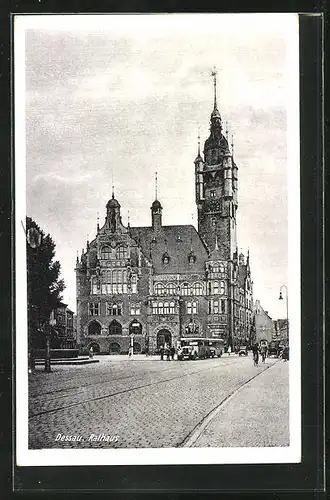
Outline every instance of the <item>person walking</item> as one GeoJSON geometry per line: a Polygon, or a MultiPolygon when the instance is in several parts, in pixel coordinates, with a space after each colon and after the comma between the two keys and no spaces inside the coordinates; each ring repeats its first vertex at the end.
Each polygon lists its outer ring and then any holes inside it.
{"type": "Polygon", "coordinates": [[[230,357],[231,351],[231,347],[229,344],[227,352],[230,357]]]}
{"type": "Polygon", "coordinates": [[[173,345],[170,349],[171,359],[174,360],[175,351],[175,347],[173,345]]]}
{"type": "Polygon", "coordinates": [[[164,347],[162,344],[160,347],[160,356],[161,358],[159,359],[163,360],[164,358],[164,347]]]}
{"type": "Polygon", "coordinates": [[[170,355],[170,348],[168,344],[166,344],[165,350],[166,356],[166,360],[169,361],[171,360],[170,355]]]}
{"type": "Polygon", "coordinates": [[[90,347],[89,352],[89,357],[92,358],[93,358],[93,349],[94,348],[90,347]]]}
{"type": "Polygon", "coordinates": [[[255,343],[252,348],[253,357],[254,365],[254,366],[258,366],[259,354],[259,347],[257,343],[255,343]]]}
{"type": "Polygon", "coordinates": [[[266,348],[267,350],[266,346],[262,345],[264,346],[261,346],[260,352],[261,354],[263,364],[264,362],[265,364],[266,354],[266,348]]]}

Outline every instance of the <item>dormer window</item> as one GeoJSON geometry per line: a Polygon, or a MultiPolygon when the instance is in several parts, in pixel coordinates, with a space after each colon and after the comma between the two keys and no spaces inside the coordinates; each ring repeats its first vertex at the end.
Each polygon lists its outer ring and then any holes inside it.
{"type": "Polygon", "coordinates": [[[196,255],[192,252],[194,251],[190,251],[189,255],[188,256],[188,260],[189,264],[194,264],[196,260],[196,255]]]}
{"type": "Polygon", "coordinates": [[[182,242],[182,239],[180,234],[177,235],[177,240],[178,242],[182,242]]]}
{"type": "Polygon", "coordinates": [[[162,260],[163,264],[165,265],[169,264],[170,260],[170,258],[167,252],[166,251],[163,255],[162,260]]]}
{"type": "Polygon", "coordinates": [[[210,197],[213,198],[215,198],[215,192],[213,189],[210,193],[210,197]]]}

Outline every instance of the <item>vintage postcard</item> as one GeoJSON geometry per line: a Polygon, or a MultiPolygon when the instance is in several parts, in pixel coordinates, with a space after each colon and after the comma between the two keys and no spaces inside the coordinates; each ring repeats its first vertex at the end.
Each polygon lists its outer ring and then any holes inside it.
{"type": "Polygon", "coordinates": [[[186,464],[297,463],[301,461],[300,342],[299,34],[297,14],[198,14],[112,15],[16,15],[14,21],[16,288],[16,443],[17,465],[186,464]]]}

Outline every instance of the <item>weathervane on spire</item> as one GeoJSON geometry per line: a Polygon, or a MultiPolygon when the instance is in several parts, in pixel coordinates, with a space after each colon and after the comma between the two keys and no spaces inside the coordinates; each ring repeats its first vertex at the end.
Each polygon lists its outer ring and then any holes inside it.
{"type": "Polygon", "coordinates": [[[200,156],[200,128],[198,128],[198,156],[200,156]]]}
{"type": "Polygon", "coordinates": [[[214,109],[217,109],[217,105],[216,88],[216,83],[217,71],[215,65],[211,74],[211,75],[214,79],[214,109]]]}

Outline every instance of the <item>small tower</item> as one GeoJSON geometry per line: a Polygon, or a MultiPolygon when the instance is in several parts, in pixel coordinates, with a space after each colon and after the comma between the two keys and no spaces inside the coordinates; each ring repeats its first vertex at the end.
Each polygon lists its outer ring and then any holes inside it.
{"type": "Polygon", "coordinates": [[[155,200],[152,204],[151,209],[152,223],[152,227],[154,232],[158,232],[161,229],[162,225],[162,208],[161,204],[157,198],[158,192],[157,175],[157,171],[155,174],[155,200]]]}
{"type": "Polygon", "coordinates": [[[106,206],[107,211],[106,222],[107,226],[110,228],[111,232],[115,232],[121,224],[120,208],[120,204],[119,203],[114,197],[114,189],[112,192],[112,197],[108,202],[106,206]]]}
{"type": "Polygon", "coordinates": [[[204,162],[200,152],[200,136],[198,133],[198,153],[196,158],[194,162],[195,166],[195,183],[196,189],[195,193],[196,199],[196,203],[200,203],[200,200],[204,199],[203,175],[202,173],[203,171],[204,162]]]}

